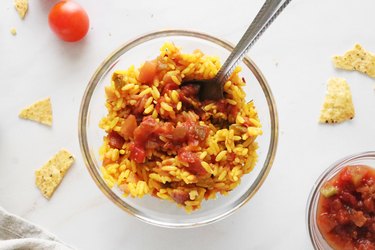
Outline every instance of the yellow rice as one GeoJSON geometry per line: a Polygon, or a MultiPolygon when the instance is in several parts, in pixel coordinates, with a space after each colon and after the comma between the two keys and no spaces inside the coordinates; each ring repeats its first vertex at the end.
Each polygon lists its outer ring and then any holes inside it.
{"type": "MultiPolygon", "coordinates": [[[[159,122],[170,121],[175,121],[177,116],[182,115],[209,128],[209,133],[204,145],[199,147],[195,152],[201,162],[201,166],[207,174],[202,176],[189,172],[188,164],[177,157],[177,152],[173,150],[156,150],[147,153],[145,163],[137,163],[130,158],[130,144],[132,139],[126,140],[121,149],[111,147],[108,136],[104,138],[100,152],[103,161],[102,174],[108,186],[120,188],[125,196],[142,197],[147,194],[162,199],[172,201],[185,208],[187,212],[200,208],[203,200],[216,198],[216,194],[226,194],[238,185],[242,176],[250,172],[255,166],[257,159],[257,148],[256,137],[262,134],[261,125],[253,102],[246,103],[243,88],[245,81],[238,75],[241,70],[238,66],[224,86],[225,99],[221,102],[236,109],[235,113],[220,109],[217,102],[211,101],[200,103],[201,108],[210,119],[204,121],[193,110],[189,110],[180,99],[179,89],[171,90],[163,94],[164,80],[167,75],[175,84],[180,85],[184,80],[195,79],[204,79],[214,77],[220,67],[220,60],[216,57],[204,55],[201,51],[197,50],[190,54],[182,53],[178,47],[171,43],[166,43],[161,47],[158,62],[157,74],[151,85],[143,84],[138,80],[139,70],[132,66],[125,70],[118,70],[113,74],[112,81],[106,88],[107,99],[105,104],[109,114],[100,121],[100,127],[108,133],[112,131],[120,131],[126,117],[136,107],[138,97],[146,96],[147,100],[141,108],[143,116],[151,116],[159,122]],[[174,197],[180,192],[187,198],[182,202],[177,202],[174,197]],[[218,120],[226,122],[225,127],[209,122],[218,120]]],[[[159,141],[167,141],[169,139],[161,136],[159,141]]]]}

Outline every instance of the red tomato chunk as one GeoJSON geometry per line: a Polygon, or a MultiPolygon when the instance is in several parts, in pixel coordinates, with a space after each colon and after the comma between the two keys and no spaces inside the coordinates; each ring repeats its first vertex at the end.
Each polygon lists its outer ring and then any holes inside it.
{"type": "Polygon", "coordinates": [[[157,65],[155,61],[146,61],[142,67],[141,68],[139,73],[138,80],[142,83],[152,84],[154,78],[156,74],[157,69],[157,65]]]}
{"type": "Polygon", "coordinates": [[[356,166],[348,166],[344,168],[335,176],[322,187],[318,205],[317,221],[319,229],[326,241],[335,249],[375,250],[375,169],[361,165],[356,166]]]}
{"type": "Polygon", "coordinates": [[[179,87],[176,83],[172,81],[173,82],[167,82],[163,88],[162,94],[164,95],[166,93],[172,90],[175,90],[179,88],[179,87]]]}
{"type": "Polygon", "coordinates": [[[119,133],[123,138],[128,139],[133,137],[134,135],[134,130],[136,129],[137,125],[136,117],[133,115],[129,115],[125,120],[121,127],[121,129],[119,133]]]}
{"type": "Polygon", "coordinates": [[[184,147],[178,154],[178,159],[183,162],[187,162],[189,164],[188,171],[195,175],[201,176],[206,174],[207,173],[205,169],[202,167],[201,162],[198,156],[194,153],[185,148],[184,147]]]}
{"type": "Polygon", "coordinates": [[[130,147],[131,155],[130,153],[130,158],[134,160],[135,162],[139,163],[143,163],[145,160],[145,153],[144,149],[140,147],[133,144],[131,144],[130,147]]]}
{"type": "Polygon", "coordinates": [[[109,144],[112,148],[121,149],[123,145],[125,142],[124,138],[120,136],[117,132],[111,131],[113,132],[109,132],[108,135],[109,144]]]}
{"type": "Polygon", "coordinates": [[[186,140],[188,133],[188,129],[186,127],[182,126],[178,126],[173,130],[172,134],[173,140],[177,142],[181,142],[186,141],[186,140]]]}
{"type": "Polygon", "coordinates": [[[174,189],[171,194],[171,196],[176,202],[176,203],[180,204],[184,204],[186,202],[184,201],[190,200],[189,197],[189,196],[188,192],[187,192],[183,190],[178,189],[174,189]]]}

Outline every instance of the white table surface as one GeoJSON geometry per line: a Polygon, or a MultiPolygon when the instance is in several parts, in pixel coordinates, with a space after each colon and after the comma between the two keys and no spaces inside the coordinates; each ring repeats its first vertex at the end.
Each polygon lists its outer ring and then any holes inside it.
{"type": "Polygon", "coordinates": [[[294,0],[251,50],[250,55],[262,71],[271,85],[278,107],[280,126],[280,134],[277,155],[272,169],[267,180],[252,200],[230,217],[210,225],[193,229],[175,230],[151,226],[132,217],[110,202],[95,185],[84,165],[78,143],[78,114],[81,98],[87,83],[96,68],[106,55],[126,41],[146,32],[169,28],[186,28],[208,33],[236,43],[262,4],[260,0],[221,1],[179,0],[98,1],[80,0],[90,16],[91,26],[88,36],[79,43],[65,43],[56,38],[49,29],[47,19],[49,8],[57,1],[47,0],[30,0],[30,9],[24,21],[20,20],[12,5],[12,0],[1,0],[0,5],[0,87],[0,206],[48,229],[64,241],[81,249],[308,249],[312,248],[306,230],[305,213],[308,196],[313,183],[325,168],[338,159],[349,154],[375,149],[375,80],[356,72],[346,72],[333,69],[330,56],[342,53],[358,42],[371,51],[375,52],[375,2],[371,0],[294,0]],[[324,96],[327,78],[334,76],[346,78],[351,86],[356,113],[354,120],[334,126],[319,125],[317,121],[324,96]],[[34,184],[34,172],[63,146],[76,155],[76,162],[50,201],[44,199],[34,184]],[[51,95],[54,117],[53,128],[18,119],[18,113],[23,107],[39,99],[51,95]],[[12,27],[18,29],[16,37],[9,34],[12,27]]]}

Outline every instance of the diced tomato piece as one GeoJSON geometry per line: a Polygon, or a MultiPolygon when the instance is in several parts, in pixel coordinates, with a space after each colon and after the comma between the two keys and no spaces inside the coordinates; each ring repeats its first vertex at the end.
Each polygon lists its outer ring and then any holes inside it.
{"type": "Polygon", "coordinates": [[[178,142],[182,142],[186,141],[188,130],[186,127],[182,126],[177,126],[173,131],[172,135],[173,141],[178,142]]]}
{"type": "Polygon", "coordinates": [[[198,110],[201,104],[198,100],[198,95],[200,87],[199,85],[195,85],[189,84],[191,85],[186,85],[182,86],[179,95],[179,97],[182,103],[189,107],[190,106],[197,109],[198,110]]]}
{"type": "Polygon", "coordinates": [[[145,83],[152,84],[152,83],[157,71],[157,65],[155,61],[146,61],[142,67],[141,66],[138,78],[138,79],[141,83],[145,83]]]}
{"type": "Polygon", "coordinates": [[[236,154],[232,152],[233,153],[228,153],[227,156],[227,161],[229,162],[233,162],[235,160],[236,154]]]}
{"type": "Polygon", "coordinates": [[[226,109],[227,107],[225,99],[221,99],[216,103],[217,109],[220,113],[221,112],[226,113],[226,109]]]}
{"type": "Polygon", "coordinates": [[[178,154],[179,161],[180,160],[184,162],[190,163],[194,163],[195,162],[197,157],[194,153],[189,151],[185,151],[185,149],[182,149],[178,154]]]}
{"type": "Polygon", "coordinates": [[[358,249],[359,250],[375,250],[375,245],[373,239],[372,241],[368,240],[362,240],[360,244],[361,244],[358,249]]]}
{"type": "Polygon", "coordinates": [[[205,141],[208,135],[209,130],[208,129],[206,126],[196,125],[191,127],[191,137],[201,142],[205,141]]]}
{"type": "Polygon", "coordinates": [[[152,130],[156,127],[157,123],[155,119],[152,117],[151,116],[147,116],[146,118],[145,116],[141,124],[144,129],[148,130],[152,130]]]}
{"type": "Polygon", "coordinates": [[[352,176],[348,168],[345,168],[340,174],[340,178],[342,182],[346,182],[351,181],[352,177],[352,176]]]}
{"type": "Polygon", "coordinates": [[[362,181],[364,176],[368,173],[368,170],[363,168],[352,168],[354,169],[350,169],[350,173],[352,177],[352,179],[351,181],[353,182],[354,186],[357,186],[362,183],[360,182],[362,181]]]}
{"type": "Polygon", "coordinates": [[[109,144],[112,148],[121,149],[123,145],[125,142],[124,138],[116,132],[114,131],[110,131],[107,136],[109,141],[109,144]]]}
{"type": "Polygon", "coordinates": [[[367,219],[364,215],[362,211],[354,211],[351,216],[351,219],[353,222],[357,227],[361,227],[366,223],[367,219]]]}
{"type": "Polygon", "coordinates": [[[357,204],[357,200],[356,200],[355,196],[354,196],[351,194],[347,192],[343,191],[342,191],[340,195],[341,200],[345,202],[346,204],[350,204],[351,206],[355,206],[357,204]]]}
{"type": "Polygon", "coordinates": [[[202,167],[201,162],[198,156],[194,153],[190,151],[186,151],[186,149],[183,149],[179,151],[178,155],[178,159],[181,161],[189,163],[188,171],[195,175],[201,176],[206,174],[207,173],[206,170],[202,167]]]}
{"type": "MultiPolygon", "coordinates": [[[[373,198],[370,197],[363,201],[364,205],[365,209],[366,209],[370,212],[375,214],[375,203],[373,198]]],[[[374,234],[375,232],[375,223],[374,225],[374,234]]]]}
{"type": "Polygon", "coordinates": [[[137,123],[136,118],[134,115],[129,115],[124,121],[121,127],[119,134],[126,139],[132,138],[134,135],[134,131],[137,127],[137,123]]]}
{"type": "Polygon", "coordinates": [[[138,127],[134,130],[134,138],[135,144],[139,146],[141,145],[145,145],[146,141],[150,138],[149,137],[153,132],[156,127],[157,123],[155,119],[149,116],[147,117],[145,117],[138,127]]]}
{"type": "Polygon", "coordinates": [[[201,164],[200,160],[198,161],[193,162],[195,163],[191,163],[190,162],[188,171],[194,174],[195,175],[199,176],[203,176],[203,175],[207,174],[207,172],[203,167],[201,164]]]}
{"type": "Polygon", "coordinates": [[[326,213],[322,214],[321,214],[319,218],[321,225],[322,229],[326,232],[329,232],[335,228],[338,224],[339,223],[335,220],[330,218],[330,216],[326,213]]]}
{"type": "Polygon", "coordinates": [[[145,153],[144,149],[135,145],[136,144],[131,144],[130,147],[131,154],[130,152],[130,158],[136,162],[137,163],[144,163],[146,154],[145,153]]]}
{"type": "Polygon", "coordinates": [[[182,190],[178,189],[174,189],[171,194],[171,196],[176,203],[184,205],[185,201],[189,200],[189,195],[187,191],[182,190]]]}
{"type": "Polygon", "coordinates": [[[158,123],[156,127],[153,132],[158,138],[160,135],[164,136],[168,138],[172,138],[172,133],[174,129],[173,124],[169,122],[164,122],[166,123],[158,123]]]}
{"type": "Polygon", "coordinates": [[[182,142],[187,141],[189,145],[194,145],[196,146],[206,141],[209,131],[208,127],[199,125],[197,122],[186,121],[180,126],[176,127],[175,131],[173,135],[173,139],[176,135],[176,142],[182,142]]]}
{"type": "Polygon", "coordinates": [[[240,110],[237,106],[231,105],[230,104],[231,109],[230,107],[230,114],[234,117],[236,117],[240,110]]]}
{"type": "MultiPolygon", "coordinates": [[[[237,106],[228,104],[226,100],[224,99],[222,99],[218,101],[217,100],[216,104],[218,112],[226,113],[231,115],[235,117],[237,114],[239,110],[239,109],[237,106]]],[[[251,123],[247,121],[244,125],[249,126],[251,123]]],[[[246,122],[247,117],[244,117],[246,122]]]]}

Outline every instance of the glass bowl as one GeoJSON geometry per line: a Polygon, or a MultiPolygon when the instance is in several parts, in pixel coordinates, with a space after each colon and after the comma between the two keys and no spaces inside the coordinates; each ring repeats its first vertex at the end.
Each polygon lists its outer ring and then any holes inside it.
{"type": "Polygon", "coordinates": [[[351,165],[366,165],[371,167],[375,167],[375,151],[370,151],[368,152],[360,153],[348,156],[338,161],[331,165],[328,169],[324,171],[318,179],[313,187],[309,197],[306,211],[307,228],[313,247],[318,250],[329,250],[333,249],[326,241],[320,232],[317,223],[317,207],[320,195],[320,190],[326,181],[330,180],[333,177],[341,170],[346,166],[351,165]]]}
{"type": "Polygon", "coordinates": [[[270,89],[263,75],[253,62],[247,56],[239,64],[242,68],[241,74],[246,80],[245,90],[248,100],[254,100],[263,128],[263,135],[257,138],[259,159],[253,171],[242,177],[241,184],[226,196],[220,196],[215,200],[203,201],[201,209],[188,214],[183,209],[170,202],[161,200],[147,195],[141,199],[128,197],[124,198],[117,188],[110,189],[103,180],[100,170],[101,163],[99,156],[99,149],[102,143],[104,132],[98,125],[101,118],[106,115],[104,87],[110,83],[112,73],[117,69],[126,69],[131,65],[138,67],[147,60],[151,60],[159,54],[159,50],[163,43],[167,41],[174,43],[186,53],[192,53],[195,49],[199,49],[205,54],[218,56],[223,64],[233,48],[231,44],[212,36],[198,32],[179,30],[165,30],[144,35],[125,44],[108,56],[98,68],[92,77],[87,87],[82,100],[79,116],[79,138],[81,149],[85,163],[93,179],[102,192],[113,202],[122,209],[141,220],[151,224],[167,227],[191,227],[210,223],[226,217],[243,205],[256,193],[266,178],[273,162],[276,152],[278,133],[278,118],[275,103],[270,89]]]}

